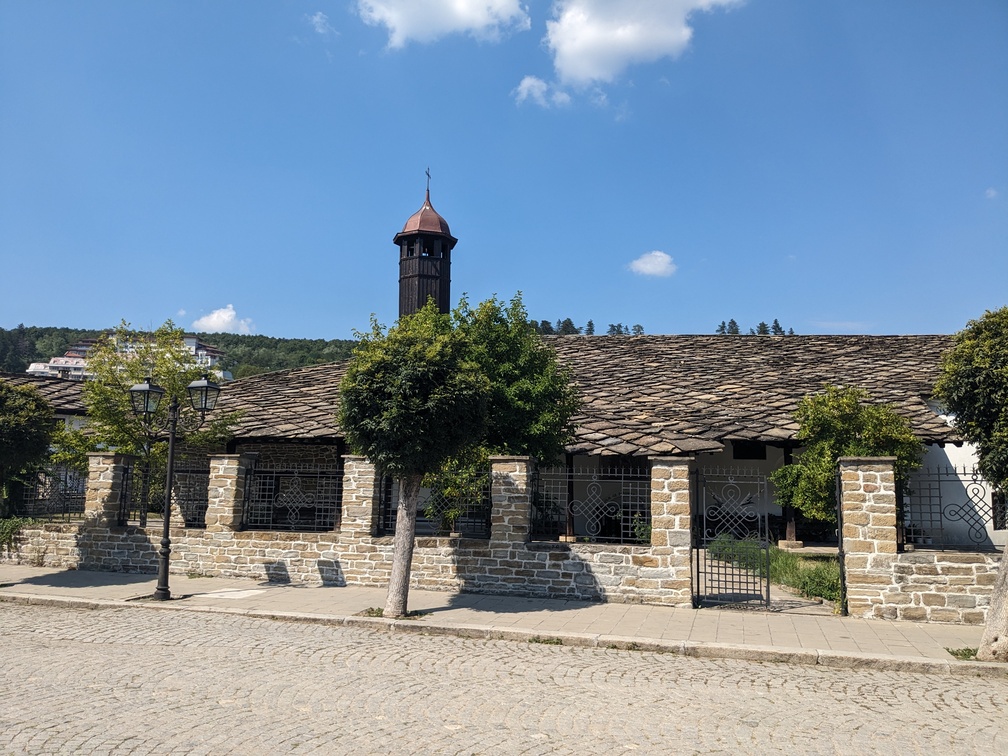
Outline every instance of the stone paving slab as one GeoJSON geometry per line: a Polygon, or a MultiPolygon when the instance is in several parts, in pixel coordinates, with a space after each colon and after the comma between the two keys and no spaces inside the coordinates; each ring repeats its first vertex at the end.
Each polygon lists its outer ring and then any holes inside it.
{"type": "Polygon", "coordinates": [[[77,570],[64,570],[0,564],[0,600],[80,606],[123,605],[157,609],[234,613],[252,616],[363,626],[390,631],[526,640],[533,637],[553,639],[572,645],[648,648],[707,658],[735,658],[833,666],[1008,676],[1008,665],[957,662],[945,649],[978,646],[983,627],[843,618],[835,615],[719,609],[698,609],[410,590],[409,609],[423,615],[416,619],[394,621],[359,616],[367,609],[384,606],[385,588],[305,586],[171,575],[172,601],[158,602],[150,599],[156,585],[156,576],[77,570]]]}

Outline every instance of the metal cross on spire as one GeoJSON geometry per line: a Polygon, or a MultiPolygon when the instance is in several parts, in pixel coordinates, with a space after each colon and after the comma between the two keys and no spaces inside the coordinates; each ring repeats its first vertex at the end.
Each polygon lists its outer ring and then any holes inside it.
{"type": "Polygon", "coordinates": [[[429,193],[429,191],[431,176],[429,169],[429,165],[425,172],[427,179],[427,190],[429,193]]]}

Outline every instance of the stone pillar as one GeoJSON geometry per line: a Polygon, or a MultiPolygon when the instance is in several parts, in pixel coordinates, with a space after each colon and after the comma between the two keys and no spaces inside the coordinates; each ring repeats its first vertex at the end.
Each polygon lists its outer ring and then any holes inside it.
{"type": "Polygon", "coordinates": [[[490,460],[492,480],[491,485],[491,497],[492,501],[490,545],[491,549],[526,543],[529,537],[531,509],[531,480],[535,465],[532,457],[504,456],[491,456],[490,460]]]}
{"type": "Polygon", "coordinates": [[[125,472],[128,464],[133,458],[126,455],[103,453],[88,453],[89,468],[85,498],[85,519],[88,527],[112,527],[118,524],[120,508],[123,502],[125,472]]]}
{"type": "Polygon", "coordinates": [[[691,551],[692,545],[692,534],[690,470],[689,460],[684,458],[654,458],[651,464],[651,556],[663,595],[663,603],[691,607],[693,594],[691,551]]]}
{"type": "Polygon", "coordinates": [[[838,460],[841,485],[840,502],[848,610],[852,616],[883,616],[884,595],[893,582],[893,565],[897,550],[896,517],[896,489],[893,457],[852,458],[846,457],[838,460]]]}
{"type": "Polygon", "coordinates": [[[373,464],[363,456],[347,455],[344,459],[342,497],[341,532],[343,539],[363,539],[372,537],[376,531],[376,523],[379,516],[380,496],[380,478],[373,464]]]}
{"type": "Polygon", "coordinates": [[[206,532],[234,532],[241,529],[244,507],[246,480],[256,456],[255,454],[211,455],[208,488],[208,505],[205,518],[206,532]]]}

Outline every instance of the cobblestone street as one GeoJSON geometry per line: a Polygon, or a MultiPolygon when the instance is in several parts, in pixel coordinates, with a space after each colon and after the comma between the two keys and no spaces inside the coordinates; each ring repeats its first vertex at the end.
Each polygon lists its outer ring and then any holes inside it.
{"type": "Polygon", "coordinates": [[[799,753],[1008,753],[1005,701],[1008,697],[1008,681],[685,658],[677,655],[385,633],[306,623],[269,621],[236,616],[127,609],[77,610],[0,603],[5,650],[0,727],[0,751],[7,753],[269,753],[608,754],[634,750],[646,753],[794,752],[799,753]]]}

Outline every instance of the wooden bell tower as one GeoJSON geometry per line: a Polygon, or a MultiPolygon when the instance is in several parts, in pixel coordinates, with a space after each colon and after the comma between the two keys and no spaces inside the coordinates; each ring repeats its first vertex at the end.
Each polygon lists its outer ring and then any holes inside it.
{"type": "Polygon", "coordinates": [[[421,208],[408,219],[402,230],[393,239],[400,251],[399,300],[399,316],[413,314],[423,307],[432,296],[442,314],[451,310],[450,289],[450,270],[451,252],[458,240],[451,235],[448,224],[432,207],[430,200],[428,172],[428,183],[425,199],[421,208]]]}

